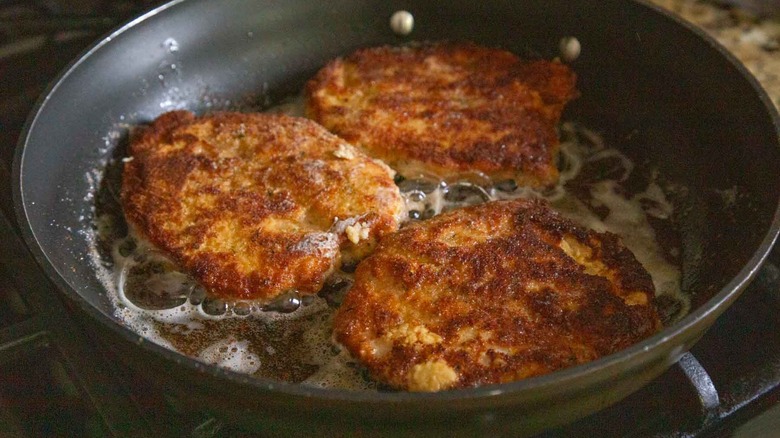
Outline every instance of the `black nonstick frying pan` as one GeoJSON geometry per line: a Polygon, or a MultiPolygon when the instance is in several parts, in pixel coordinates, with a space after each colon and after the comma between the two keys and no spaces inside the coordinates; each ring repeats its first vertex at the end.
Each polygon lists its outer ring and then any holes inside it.
{"type": "Polygon", "coordinates": [[[171,2],[131,22],[104,38],[66,69],[39,104],[22,135],[15,161],[15,204],[26,242],[47,274],[80,313],[97,340],[130,365],[157,379],[175,397],[256,431],[270,435],[290,433],[332,435],[525,435],[566,423],[614,403],[658,376],[690,348],[751,280],[776,239],[780,225],[780,124],[776,110],[752,77],[725,50],[697,30],[644,2],[621,0],[435,1],[185,0],[171,2]],[[575,36],[581,43],[582,55],[570,65],[578,73],[581,96],[563,116],[596,130],[640,164],[655,166],[670,179],[686,186],[690,195],[680,220],[685,252],[695,269],[684,274],[694,305],[688,316],[640,344],[588,364],[514,383],[430,394],[395,392],[377,393],[330,390],[252,378],[194,360],[146,341],[119,322],[89,259],[95,189],[101,170],[126,138],[128,126],[148,122],[166,110],[184,108],[196,111],[261,108],[299,91],[306,79],[329,60],[359,47],[416,40],[469,40],[531,56],[556,57],[561,37],[575,36]],[[388,18],[397,10],[409,10],[416,20],[413,32],[404,38],[391,31],[388,18]]]}

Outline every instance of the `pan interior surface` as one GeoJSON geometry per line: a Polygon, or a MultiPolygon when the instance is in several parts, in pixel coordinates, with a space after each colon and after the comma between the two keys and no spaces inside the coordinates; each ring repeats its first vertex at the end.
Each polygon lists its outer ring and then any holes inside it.
{"type": "Polygon", "coordinates": [[[307,1],[174,1],[123,27],[96,45],[61,76],[30,120],[16,159],[17,208],[28,245],[58,287],[93,317],[94,327],[116,341],[115,348],[131,362],[149,360],[150,368],[174,381],[197,381],[209,404],[230,406],[238,396],[256,403],[241,402],[249,411],[261,413],[267,424],[284,429],[291,405],[300,412],[325,412],[305,423],[315,430],[321,424],[350,427],[348,419],[377,419],[388,428],[400,416],[434,429],[454,420],[467,428],[535,431],[572,420],[617,401],[659,374],[696,341],[753,274],[777,235],[780,155],[777,114],[751,77],[713,42],[642,2],[608,1],[596,9],[588,1],[468,2],[366,2],[339,0],[326,3],[307,1]],[[582,96],[570,105],[563,118],[596,130],[640,165],[654,165],[662,175],[686,188],[679,219],[684,236],[683,250],[690,267],[687,283],[694,305],[689,317],[629,351],[584,366],[525,382],[435,395],[386,393],[359,395],[249,379],[187,358],[155,346],[139,348],[127,341],[139,338],[117,320],[100,273],[93,264],[94,199],[108,162],[120,157],[130,129],[172,109],[187,109],[200,113],[223,109],[259,110],[299,92],[304,82],[329,60],[360,47],[428,40],[469,40],[522,54],[551,58],[557,56],[560,38],[575,36],[582,44],[582,54],[573,64],[582,96]],[[405,38],[394,34],[388,19],[397,10],[409,10],[415,17],[414,31],[405,38]],[[172,360],[184,365],[180,373],[165,371],[172,360]],[[518,406],[528,415],[517,418],[518,406]]]}

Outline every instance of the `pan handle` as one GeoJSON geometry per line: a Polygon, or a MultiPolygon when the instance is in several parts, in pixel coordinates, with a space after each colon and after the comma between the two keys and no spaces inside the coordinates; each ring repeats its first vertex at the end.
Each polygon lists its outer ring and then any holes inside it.
{"type": "Polygon", "coordinates": [[[688,352],[682,355],[677,364],[689,380],[697,392],[703,411],[703,421],[702,428],[705,429],[710,425],[718,421],[721,417],[721,404],[718,392],[713,382],[708,373],[692,353],[688,352]]]}

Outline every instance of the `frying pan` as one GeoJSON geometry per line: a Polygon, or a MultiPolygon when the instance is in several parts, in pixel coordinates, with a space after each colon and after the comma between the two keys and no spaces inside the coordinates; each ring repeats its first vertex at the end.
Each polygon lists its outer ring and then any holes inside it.
{"type": "Polygon", "coordinates": [[[572,421],[614,403],[659,375],[688,350],[747,285],[770,250],[780,227],[780,139],[777,113],[754,79],[721,47],[694,28],[642,1],[541,0],[480,2],[469,0],[430,1],[182,0],[163,5],[106,36],[62,73],[29,119],[15,158],[15,205],[26,242],[42,268],[83,318],[88,330],[118,358],[156,380],[173,398],[261,433],[353,434],[379,436],[415,435],[530,434],[572,421]],[[602,133],[643,168],[657,167],[668,179],[685,186],[689,195],[677,219],[682,229],[685,288],[692,293],[693,309],[685,318],[631,348],[584,365],[514,383],[429,394],[397,392],[376,393],[330,390],[249,377],[194,360],[144,340],[119,322],[89,259],[96,180],[108,160],[119,152],[130,125],[148,122],[166,110],[185,108],[195,111],[262,108],[300,90],[305,80],[329,60],[360,47],[413,40],[469,40],[530,56],[557,57],[560,38],[575,35],[582,44],[582,54],[573,64],[582,96],[567,109],[563,119],[577,121],[602,133]],[[415,17],[415,30],[405,38],[392,33],[387,20],[397,10],[409,10],[415,17]]]}

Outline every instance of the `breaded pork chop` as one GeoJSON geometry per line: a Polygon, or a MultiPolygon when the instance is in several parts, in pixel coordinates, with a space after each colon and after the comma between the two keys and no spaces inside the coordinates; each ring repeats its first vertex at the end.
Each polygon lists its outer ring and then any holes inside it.
{"type": "Polygon", "coordinates": [[[538,200],[495,201],[454,211],[409,226],[383,240],[372,255],[358,265],[355,282],[335,317],[335,338],[366,366],[374,378],[396,388],[417,391],[431,391],[512,381],[587,362],[618,351],[658,331],[661,324],[654,305],[654,287],[650,276],[615,234],[597,232],[575,225],[538,200]]]}
{"type": "Polygon", "coordinates": [[[555,127],[567,102],[576,96],[574,73],[562,63],[541,60],[526,61],[507,51],[465,43],[431,43],[412,46],[367,48],[331,62],[306,84],[307,114],[330,130],[385,162],[406,177],[425,171],[447,178],[475,171],[483,172],[495,180],[515,179],[520,185],[543,186],[555,183],[558,177],[556,160],[559,144],[555,127]]]}
{"type": "Polygon", "coordinates": [[[332,270],[338,267],[343,259],[360,259],[372,249],[378,238],[397,229],[404,210],[404,205],[390,169],[382,163],[368,157],[312,121],[282,115],[222,113],[199,117],[184,111],[166,113],[142,130],[131,143],[123,174],[122,201],[128,222],[137,232],[170,255],[214,296],[223,298],[267,300],[292,289],[305,293],[316,293],[332,270]]]}

